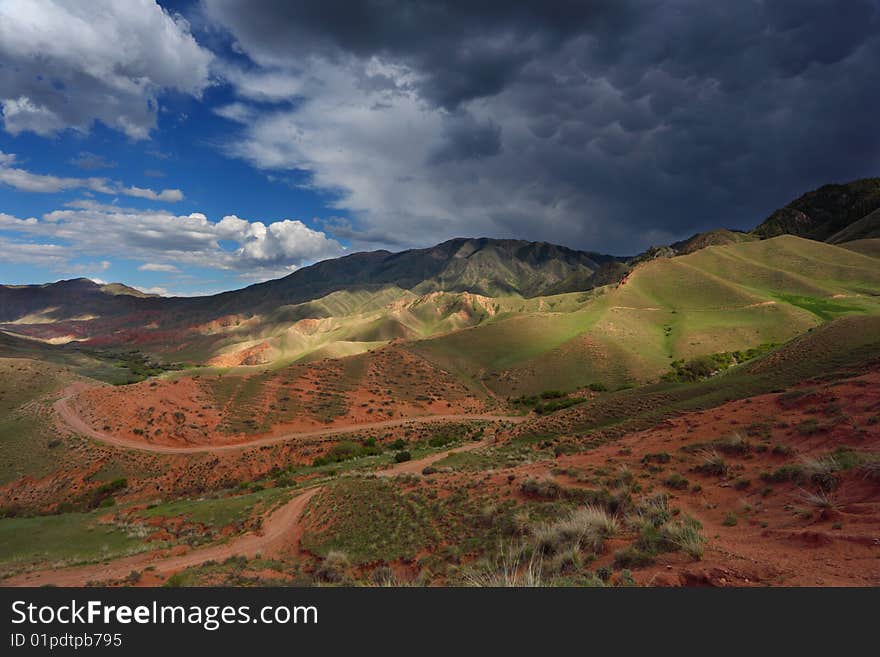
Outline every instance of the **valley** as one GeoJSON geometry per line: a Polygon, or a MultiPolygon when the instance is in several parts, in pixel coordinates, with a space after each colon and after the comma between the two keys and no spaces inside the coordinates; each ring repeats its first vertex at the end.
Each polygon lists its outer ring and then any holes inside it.
{"type": "Polygon", "coordinates": [[[357,253],[304,268],[287,277],[212,297],[166,298],[81,279],[38,286],[2,286],[0,294],[0,573],[4,585],[615,585],[880,585],[880,251],[873,186],[857,185],[843,198],[834,190],[806,195],[772,215],[752,233],[717,230],[628,259],[515,240],[457,239],[421,251],[357,253]]]}

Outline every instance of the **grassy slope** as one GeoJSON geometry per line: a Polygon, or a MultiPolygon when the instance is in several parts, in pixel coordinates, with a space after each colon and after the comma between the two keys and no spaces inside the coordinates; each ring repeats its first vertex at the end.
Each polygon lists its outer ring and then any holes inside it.
{"type": "Polygon", "coordinates": [[[647,428],[678,412],[710,408],[729,401],[783,389],[806,380],[848,370],[859,371],[866,363],[880,359],[880,316],[854,316],[841,318],[808,331],[755,360],[728,370],[724,373],[697,383],[659,383],[600,396],[592,401],[531,422],[525,431],[538,434],[585,434],[610,432],[614,435],[647,428]]]}
{"type": "MultiPolygon", "coordinates": [[[[148,543],[128,526],[106,520],[105,516],[117,510],[102,509],[87,513],[68,513],[44,516],[0,519],[0,572],[17,570],[23,567],[44,567],[54,564],[69,564],[115,558],[162,546],[148,543]]],[[[180,500],[156,505],[135,514],[136,519],[165,518],[182,518],[205,526],[206,530],[215,532],[224,527],[243,523],[255,515],[273,507],[288,497],[285,489],[271,489],[232,497],[180,500]]]]}
{"type": "Polygon", "coordinates": [[[7,569],[38,564],[75,563],[125,555],[150,548],[140,538],[128,535],[116,527],[98,523],[99,512],[86,513],[75,513],[27,518],[9,518],[0,520],[0,568],[7,569]]]}
{"type": "Polygon", "coordinates": [[[41,401],[74,378],[66,369],[51,364],[23,358],[0,358],[0,486],[25,475],[38,477],[50,473],[64,457],[70,446],[57,435],[49,418],[48,403],[41,401]]]}
{"type": "Polygon", "coordinates": [[[415,343],[411,348],[463,377],[479,377],[496,393],[513,395],[549,389],[571,389],[598,381],[612,387],[651,380],[666,370],[671,360],[716,352],[748,348],[767,342],[781,343],[818,324],[846,314],[880,314],[880,272],[873,258],[847,249],[789,236],[769,240],[713,247],[673,259],[657,259],[637,268],[623,285],[607,292],[574,313],[534,313],[415,343]]]}
{"type": "Polygon", "coordinates": [[[880,238],[873,238],[871,239],[861,239],[839,244],[840,247],[875,258],[880,258],[880,238]]]}

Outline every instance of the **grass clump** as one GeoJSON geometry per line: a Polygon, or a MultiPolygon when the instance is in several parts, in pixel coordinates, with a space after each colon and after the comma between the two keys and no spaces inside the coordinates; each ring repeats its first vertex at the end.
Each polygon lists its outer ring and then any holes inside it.
{"type": "Polygon", "coordinates": [[[564,550],[586,548],[593,552],[600,552],[606,539],[616,534],[619,529],[618,521],[603,508],[590,505],[575,509],[566,517],[556,522],[540,525],[533,529],[533,537],[535,548],[543,555],[561,554],[564,550]]]}
{"type": "Polygon", "coordinates": [[[674,490],[683,490],[689,487],[689,481],[677,472],[672,472],[664,481],[664,485],[674,490]]]}
{"type": "Polygon", "coordinates": [[[543,566],[542,559],[539,553],[533,553],[529,560],[524,564],[522,551],[514,548],[502,549],[499,557],[495,562],[482,567],[473,569],[465,574],[464,581],[468,586],[479,587],[541,587],[545,585],[542,575],[543,566]]]}
{"type": "Polygon", "coordinates": [[[655,463],[663,464],[670,463],[671,457],[668,453],[664,452],[660,452],[658,453],[648,453],[643,456],[641,460],[642,464],[655,463]]]}
{"type": "Polygon", "coordinates": [[[798,497],[801,501],[809,506],[819,509],[824,515],[837,510],[839,505],[833,492],[827,491],[820,488],[819,490],[811,491],[800,489],[798,497]]]}
{"type": "Polygon", "coordinates": [[[673,514],[668,505],[668,497],[664,494],[642,501],[628,518],[626,523],[638,533],[636,541],[629,546],[616,552],[614,556],[614,566],[619,569],[630,568],[638,568],[653,564],[657,556],[663,553],[682,550],[695,559],[701,558],[705,539],[699,532],[702,528],[698,520],[688,517],[673,520],[673,514]]]}
{"type": "Polygon", "coordinates": [[[751,446],[748,440],[738,433],[734,433],[713,443],[712,447],[719,452],[730,455],[745,455],[750,451],[751,446]]]}
{"type": "Polygon", "coordinates": [[[725,460],[718,451],[714,449],[704,450],[701,455],[701,462],[693,468],[697,472],[704,474],[716,476],[723,476],[727,474],[728,470],[728,466],[725,460]]]}
{"type": "Polygon", "coordinates": [[[346,578],[348,569],[350,565],[349,559],[344,552],[332,549],[315,569],[315,576],[319,581],[337,584],[343,582],[346,578]]]}
{"type": "Polygon", "coordinates": [[[562,497],[562,487],[556,482],[550,479],[543,479],[529,478],[520,485],[521,492],[527,496],[546,499],[553,499],[562,497]]]}

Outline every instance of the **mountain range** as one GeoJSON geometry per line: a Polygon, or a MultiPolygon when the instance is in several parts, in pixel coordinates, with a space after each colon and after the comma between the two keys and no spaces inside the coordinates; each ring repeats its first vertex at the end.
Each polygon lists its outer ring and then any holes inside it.
{"type": "MultiPolygon", "coordinates": [[[[362,353],[394,340],[429,342],[413,346],[428,354],[446,339],[443,335],[482,326],[490,335],[494,324],[517,336],[509,349],[518,354],[521,341],[552,342],[552,349],[575,337],[584,338],[587,326],[572,319],[608,306],[608,299],[631,296],[622,286],[649,265],[659,287],[632,307],[674,307],[680,294],[696,280],[717,291],[719,304],[786,303],[778,294],[824,297],[873,289],[880,200],[880,177],[840,185],[827,185],[808,193],[771,214],[751,232],[717,229],[631,257],[604,255],[541,242],[460,237],[426,249],[356,253],[300,269],[285,277],[212,296],[167,298],[148,295],[121,284],[102,285],[84,278],[30,286],[0,286],[0,327],[7,341],[25,339],[45,344],[108,349],[137,348],[162,359],[194,365],[232,366],[290,362],[362,353]],[[683,276],[679,288],[663,287],[666,276],[683,276]],[[792,267],[771,260],[783,254],[797,263],[792,267]],[[679,271],[685,263],[700,263],[686,276],[679,271]],[[529,325],[529,317],[540,317],[532,339],[529,325]],[[848,248],[811,247],[821,241],[848,248]],[[829,271],[849,267],[829,281],[829,271]],[[785,236],[799,241],[776,242],[785,236]]],[[[761,340],[788,337],[804,321],[784,314],[790,330],[756,330],[761,340]]],[[[594,336],[605,350],[612,349],[613,331],[594,336]]],[[[625,380],[633,370],[657,371],[657,365],[645,369],[643,364],[626,368],[618,378],[625,380]]],[[[699,290],[699,305],[712,302],[699,290]]],[[[675,349],[657,349],[681,356],[675,349]]],[[[734,346],[748,346],[743,339],[734,346]]]]}

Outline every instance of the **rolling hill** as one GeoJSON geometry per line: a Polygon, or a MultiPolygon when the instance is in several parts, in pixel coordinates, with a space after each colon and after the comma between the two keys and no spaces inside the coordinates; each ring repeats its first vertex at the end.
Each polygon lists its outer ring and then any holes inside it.
{"type": "MultiPolygon", "coordinates": [[[[549,389],[573,389],[590,384],[617,386],[643,382],[661,375],[672,361],[712,353],[751,348],[764,343],[780,343],[813,326],[842,315],[878,313],[880,270],[871,254],[877,240],[862,240],[852,249],[787,235],[764,240],[753,240],[722,234],[724,244],[707,246],[680,257],[655,257],[634,264],[621,280],[592,290],[530,297],[518,291],[488,296],[466,292],[433,290],[441,284],[452,287],[451,277],[423,280],[411,289],[378,283],[339,290],[299,303],[270,305],[271,289],[285,282],[285,278],[225,295],[190,300],[110,296],[97,285],[86,288],[99,304],[124,304],[124,314],[52,322],[44,309],[37,323],[9,322],[1,327],[8,334],[68,345],[75,350],[137,348],[163,360],[218,368],[243,367],[241,374],[257,368],[357,355],[395,341],[490,395],[517,395],[549,389]],[[244,295],[253,310],[227,314],[201,310],[212,300],[225,307],[231,294],[244,295]]],[[[458,259],[479,258],[474,266],[457,264],[459,273],[483,271],[483,256],[467,256],[458,248],[458,259]]],[[[538,246],[523,253],[519,289],[527,287],[524,262],[542,252],[538,246]]],[[[551,289],[566,280],[554,255],[551,289]]],[[[491,244],[486,258],[497,258],[497,245],[491,244]]],[[[53,360],[65,353],[53,350],[53,360]]]]}
{"type": "Polygon", "coordinates": [[[6,351],[53,346],[46,356],[56,362],[94,362],[100,371],[116,351],[137,349],[156,361],[220,369],[278,367],[361,354],[395,342],[451,371],[487,395],[516,395],[551,388],[573,389],[590,384],[621,386],[645,381],[662,374],[673,360],[785,341],[816,324],[847,314],[874,314],[877,310],[880,177],[818,188],[777,210],[751,232],[717,229],[625,259],[540,242],[457,238],[426,249],[356,253],[300,269],[285,277],[212,296],[189,298],[157,298],[119,284],[100,285],[84,278],[37,286],[0,286],[0,330],[5,336],[6,351]]]}
{"type": "Polygon", "coordinates": [[[637,267],[621,284],[604,289],[604,293],[586,300],[572,312],[546,312],[527,312],[447,335],[412,343],[410,348],[461,375],[482,381],[487,388],[501,395],[529,394],[549,389],[575,389],[592,383],[612,387],[650,381],[666,371],[672,361],[707,354],[752,348],[765,343],[781,343],[821,323],[845,315],[880,314],[880,271],[875,258],[843,248],[788,235],[767,240],[709,247],[685,256],[650,260],[637,267]]]}

